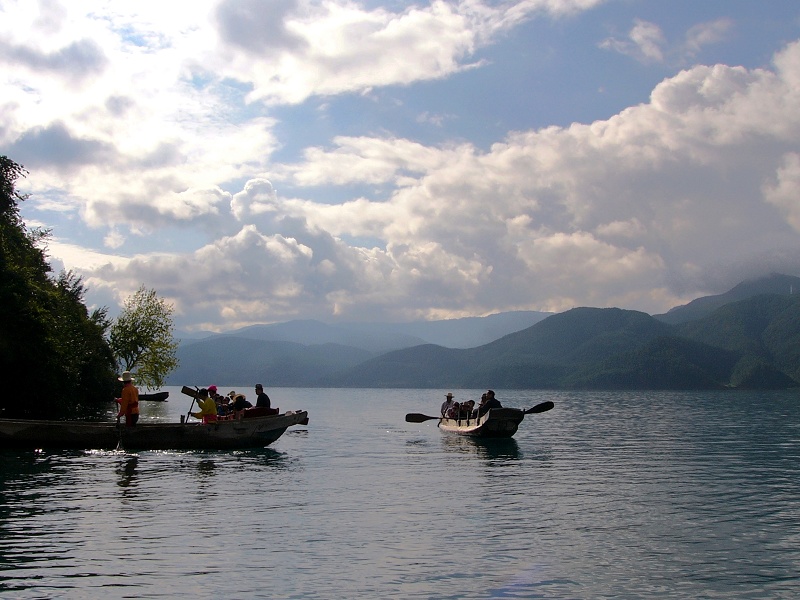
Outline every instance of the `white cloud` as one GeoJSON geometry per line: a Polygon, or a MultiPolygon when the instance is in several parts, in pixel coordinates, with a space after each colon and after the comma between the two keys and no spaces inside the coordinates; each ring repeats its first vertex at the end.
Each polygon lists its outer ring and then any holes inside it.
{"type": "Polygon", "coordinates": [[[624,40],[609,38],[600,43],[600,48],[609,49],[632,57],[643,62],[661,62],[663,58],[663,48],[665,41],[663,33],[658,25],[637,18],[628,34],[628,38],[624,40]]]}
{"type": "Polygon", "coordinates": [[[669,42],[660,27],[655,23],[636,18],[633,25],[625,39],[610,37],[598,44],[601,48],[614,51],[631,57],[643,63],[664,63],[670,58],[679,64],[685,64],[694,59],[704,47],[724,41],[735,23],[728,18],[722,18],[709,22],[697,24],[689,28],[681,41],[669,42]]]}
{"type": "Polygon", "coordinates": [[[538,13],[559,16],[573,14],[599,4],[603,0],[536,0],[497,4],[468,0],[449,2],[436,0],[426,5],[412,5],[401,12],[392,12],[384,8],[367,9],[356,3],[331,1],[318,3],[287,0],[276,3],[269,0],[248,0],[244,2],[221,2],[216,11],[220,45],[197,63],[197,70],[210,69],[220,75],[253,84],[248,101],[262,101],[268,104],[300,103],[312,96],[324,96],[352,92],[365,92],[376,86],[396,85],[441,78],[475,66],[468,60],[476,49],[488,43],[492,38],[538,13]]]}
{"type": "Polygon", "coordinates": [[[798,232],[800,232],[800,154],[793,152],[785,156],[782,163],[776,172],[776,183],[765,185],[764,193],[765,201],[779,208],[786,218],[788,223],[798,232]]]}
{"type": "Polygon", "coordinates": [[[291,183],[319,186],[367,182],[394,185],[394,192],[383,202],[360,198],[337,205],[281,196],[270,181],[254,179],[232,198],[231,210],[245,225],[236,235],[221,239],[191,255],[132,261],[124,270],[99,272],[104,279],[137,281],[137,276],[153,278],[168,288],[172,280],[196,289],[220,289],[197,300],[181,298],[182,310],[208,312],[206,327],[225,319],[227,326],[298,316],[365,318],[369,316],[420,318],[525,308],[560,311],[577,305],[620,305],[658,312],[680,302],[687,276],[700,280],[722,260],[750,269],[753,256],[762,256],[762,267],[786,264],[786,252],[798,247],[798,215],[793,202],[800,179],[800,148],[788,154],[784,150],[800,139],[800,116],[794,108],[800,92],[795,68],[800,42],[776,57],[776,71],[697,67],[664,81],[653,91],[652,102],[628,109],[606,121],[514,133],[485,153],[468,144],[436,148],[397,138],[338,138],[333,150],[310,149],[302,162],[275,169],[291,183]],[[343,241],[362,237],[380,241],[375,247],[360,247],[343,241]]]}
{"type": "MultiPolygon", "coordinates": [[[[0,145],[36,168],[25,183],[40,222],[49,214],[71,227],[84,226],[110,250],[91,252],[59,239],[49,247],[54,260],[80,272],[97,297],[123,299],[144,283],[175,304],[179,324],[214,329],[300,317],[362,319],[445,317],[517,309],[561,310],[575,305],[620,306],[660,312],[691,297],[716,277],[734,285],[745,271],[796,264],[800,219],[795,202],[800,186],[800,42],[777,54],[772,69],[696,65],[667,78],[652,90],[650,100],[593,123],[515,131],[486,150],[470,142],[430,144],[352,125],[348,135],[322,133],[302,151],[285,153],[276,132],[286,114],[272,109],[320,96],[353,93],[445,77],[470,67],[476,51],[528,18],[574,14],[596,5],[597,1],[439,2],[411,6],[399,12],[340,1],[204,2],[162,20],[158,12],[179,10],[155,1],[115,4],[77,0],[65,4],[9,2],[0,7],[0,36],[6,56],[0,75],[0,145]],[[61,57],[71,57],[69,80],[51,72],[61,57]],[[160,248],[143,252],[141,242],[160,248]],[[335,188],[336,202],[323,196],[335,188]]],[[[656,24],[638,21],[625,40],[605,45],[649,61],[668,61],[683,43],[687,55],[726,36],[731,23],[720,21],[692,28],[680,44],[669,44],[656,24]]]]}

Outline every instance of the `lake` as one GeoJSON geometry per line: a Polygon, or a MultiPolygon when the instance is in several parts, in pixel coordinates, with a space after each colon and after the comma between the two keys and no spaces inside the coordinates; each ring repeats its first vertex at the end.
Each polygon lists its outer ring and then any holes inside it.
{"type": "MultiPolygon", "coordinates": [[[[514,439],[483,443],[442,434],[434,421],[414,425],[403,421],[407,411],[435,415],[448,390],[459,400],[479,397],[482,390],[274,389],[266,389],[276,407],[309,410],[310,425],[291,429],[268,449],[231,452],[4,452],[0,474],[0,596],[6,598],[642,598],[794,598],[800,596],[800,392],[633,392],[629,393],[497,391],[503,405],[527,408],[549,399],[556,404],[552,411],[526,417],[514,439]]],[[[170,386],[169,403],[142,403],[142,420],[178,420],[192,401],[170,386]]]]}

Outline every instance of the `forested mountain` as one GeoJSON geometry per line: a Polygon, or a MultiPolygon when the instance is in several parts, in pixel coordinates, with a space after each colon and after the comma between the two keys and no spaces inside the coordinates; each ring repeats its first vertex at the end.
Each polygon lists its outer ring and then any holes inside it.
{"type": "Polygon", "coordinates": [[[722,294],[703,297],[698,298],[685,305],[676,307],[666,313],[654,316],[661,321],[672,324],[677,324],[700,319],[709,315],[717,309],[727,304],[762,294],[791,295],[800,293],[800,278],[776,273],[772,273],[768,276],[741,282],[730,290],[722,294]]]}
{"type": "Polygon", "coordinates": [[[724,305],[699,320],[671,325],[645,313],[620,309],[578,308],[548,317],[528,328],[471,349],[454,349],[428,343],[380,354],[338,345],[312,345],[233,338],[215,338],[207,343],[186,345],[176,383],[250,385],[259,379],[272,386],[391,387],[426,388],[470,388],[481,387],[543,389],[709,389],[734,387],[764,389],[795,387],[800,381],[800,295],[765,294],[724,305]],[[203,365],[203,369],[190,370],[190,365],[203,365]]]}
{"type": "Polygon", "coordinates": [[[181,346],[178,352],[180,365],[168,378],[167,383],[174,385],[208,386],[213,383],[250,388],[259,382],[269,386],[298,387],[314,386],[319,379],[332,373],[344,370],[369,359],[375,354],[364,350],[330,343],[311,345],[306,345],[290,342],[251,339],[232,336],[222,336],[181,346]]]}
{"type": "Polygon", "coordinates": [[[323,379],[324,385],[392,387],[462,387],[604,389],[702,389],[735,387],[767,389],[797,386],[800,378],[800,296],[762,295],[722,307],[704,319],[684,325],[668,325],[644,313],[618,309],[577,308],[551,317],[523,331],[506,336],[490,344],[470,350],[453,350],[430,345],[391,352],[323,379]]]}

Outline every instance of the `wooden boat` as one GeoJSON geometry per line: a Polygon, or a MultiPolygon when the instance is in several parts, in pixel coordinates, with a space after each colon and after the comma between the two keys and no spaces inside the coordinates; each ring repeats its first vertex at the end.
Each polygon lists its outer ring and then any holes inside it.
{"type": "Polygon", "coordinates": [[[112,422],[25,420],[0,419],[0,449],[110,449],[123,448],[127,450],[226,450],[264,447],[276,441],[290,426],[308,423],[308,412],[300,410],[277,415],[222,420],[208,424],[183,422],[179,423],[139,423],[131,428],[112,422]]]}
{"type": "Polygon", "coordinates": [[[169,391],[158,391],[160,392],[146,393],[139,393],[139,401],[154,401],[163,402],[167,401],[169,395],[169,391]]]}
{"type": "Polygon", "coordinates": [[[466,415],[460,419],[428,416],[417,413],[410,413],[406,415],[406,422],[418,423],[432,419],[439,419],[438,427],[443,431],[463,436],[479,438],[510,438],[517,432],[519,425],[527,414],[541,413],[554,408],[554,403],[547,401],[526,410],[514,408],[494,408],[477,418],[466,415]]]}

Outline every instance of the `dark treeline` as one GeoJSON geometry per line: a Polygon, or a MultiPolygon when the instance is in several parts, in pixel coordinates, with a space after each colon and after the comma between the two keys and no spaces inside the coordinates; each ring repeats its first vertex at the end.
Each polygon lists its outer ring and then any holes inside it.
{"type": "Polygon", "coordinates": [[[0,400],[0,414],[5,417],[17,416],[54,418],[86,411],[113,398],[115,382],[115,359],[104,336],[110,324],[105,307],[90,313],[83,302],[85,289],[80,279],[69,271],[54,276],[46,258],[44,249],[49,232],[41,229],[27,230],[20,216],[18,204],[26,199],[16,190],[16,181],[27,174],[23,167],[4,156],[0,156],[0,305],[4,317],[0,321],[0,374],[5,388],[0,400]]]}

